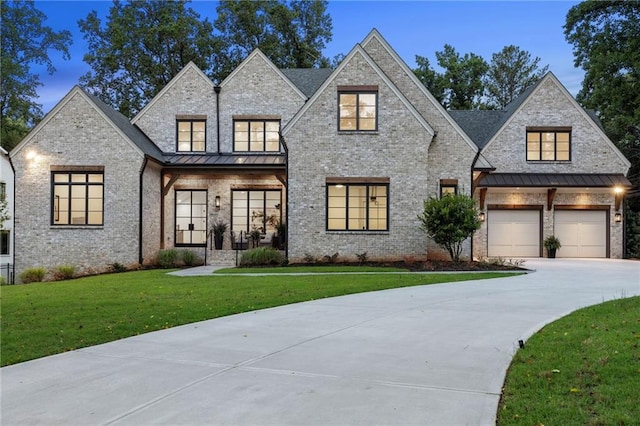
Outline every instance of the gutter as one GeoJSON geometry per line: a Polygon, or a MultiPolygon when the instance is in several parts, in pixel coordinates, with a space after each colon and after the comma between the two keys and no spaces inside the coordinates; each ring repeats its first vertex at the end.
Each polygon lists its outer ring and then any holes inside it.
{"type": "Polygon", "coordinates": [[[221,90],[221,86],[217,85],[215,86],[214,87],[214,91],[216,95],[216,115],[217,137],[217,149],[216,151],[219,156],[220,152],[220,114],[219,101],[219,97],[221,90]]]}
{"type": "Polygon", "coordinates": [[[139,232],[138,239],[139,237],[138,246],[138,262],[141,266],[143,262],[143,186],[143,177],[148,161],[148,157],[145,155],[143,163],[140,171],[139,188],[139,232]]]}
{"type": "Polygon", "coordinates": [[[290,234],[289,211],[289,184],[288,180],[289,174],[289,154],[288,147],[284,138],[280,132],[280,143],[284,150],[285,154],[285,160],[286,186],[286,202],[285,204],[286,212],[285,216],[286,220],[286,233],[285,256],[287,260],[289,257],[289,238],[290,234]]]}

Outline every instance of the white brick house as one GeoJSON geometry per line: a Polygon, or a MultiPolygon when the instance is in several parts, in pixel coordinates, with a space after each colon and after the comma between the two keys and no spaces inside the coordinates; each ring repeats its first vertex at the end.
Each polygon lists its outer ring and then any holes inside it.
{"type": "Polygon", "coordinates": [[[426,198],[452,192],[474,195],[486,219],[482,228],[465,247],[465,257],[509,257],[542,256],[541,239],[554,232],[564,236],[562,256],[622,257],[622,227],[616,220],[621,197],[613,194],[614,187],[626,188],[629,164],[588,114],[582,110],[551,73],[504,111],[445,111],[375,29],[333,70],[279,69],[256,49],[218,87],[191,62],[130,121],[76,86],[10,154],[16,170],[15,259],[18,271],[34,266],[54,267],[65,263],[99,271],[116,262],[123,264],[151,262],[160,249],[177,247],[193,250],[212,263],[233,261],[231,231],[237,241],[242,234],[258,229],[267,242],[274,234],[278,222],[287,224],[287,254],[292,261],[338,253],[342,259],[366,252],[372,258],[443,255],[418,228],[417,216],[426,198]],[[229,224],[222,251],[212,249],[210,229],[219,220],[229,224]],[[522,239],[505,239],[522,233],[522,239]]]}

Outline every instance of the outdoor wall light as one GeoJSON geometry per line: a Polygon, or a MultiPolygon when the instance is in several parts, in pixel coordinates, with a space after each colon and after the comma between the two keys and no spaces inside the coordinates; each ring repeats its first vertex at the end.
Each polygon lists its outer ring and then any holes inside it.
{"type": "Polygon", "coordinates": [[[620,212],[618,212],[614,214],[614,221],[618,223],[620,223],[622,220],[622,216],[620,212]]]}
{"type": "Polygon", "coordinates": [[[484,222],[486,218],[486,216],[484,212],[480,212],[478,216],[478,218],[480,222],[484,222]]]}
{"type": "Polygon", "coordinates": [[[220,209],[220,205],[221,201],[220,196],[216,196],[215,199],[215,207],[218,211],[220,209]]]}

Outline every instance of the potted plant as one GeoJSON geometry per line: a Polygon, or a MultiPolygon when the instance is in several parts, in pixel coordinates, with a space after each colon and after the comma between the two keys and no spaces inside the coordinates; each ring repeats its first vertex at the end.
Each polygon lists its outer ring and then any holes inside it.
{"type": "Polygon", "coordinates": [[[286,224],[280,222],[276,225],[277,241],[277,247],[273,246],[279,249],[283,249],[286,239],[286,224]]]}
{"type": "Polygon", "coordinates": [[[261,230],[257,228],[253,228],[250,233],[250,238],[252,241],[252,247],[258,247],[261,239],[262,237],[262,232],[261,230]]]}
{"type": "Polygon", "coordinates": [[[221,250],[223,244],[224,234],[227,229],[227,224],[221,220],[218,220],[213,226],[212,230],[213,230],[214,238],[215,250],[221,250]]]}
{"type": "Polygon", "coordinates": [[[550,235],[544,240],[543,244],[546,249],[547,249],[549,259],[550,258],[555,258],[556,256],[556,252],[561,246],[560,240],[555,236],[554,235],[550,235]]]}

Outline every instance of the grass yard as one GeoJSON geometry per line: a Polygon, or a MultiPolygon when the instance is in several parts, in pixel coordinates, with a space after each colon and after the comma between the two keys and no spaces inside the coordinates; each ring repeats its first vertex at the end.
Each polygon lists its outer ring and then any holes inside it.
{"type": "Polygon", "coordinates": [[[167,275],[168,270],[150,270],[94,276],[65,281],[1,287],[1,365],[4,366],[66,351],[107,342],[152,331],[237,313],[298,302],[362,292],[418,285],[511,276],[519,273],[396,274],[336,275],[281,275],[253,277],[249,276],[208,276],[182,277],[167,275]]]}
{"type": "Polygon", "coordinates": [[[507,374],[501,402],[498,411],[498,425],[624,425],[639,424],[640,414],[640,296],[608,302],[577,311],[547,326],[529,339],[524,348],[518,351],[507,374]]]}

